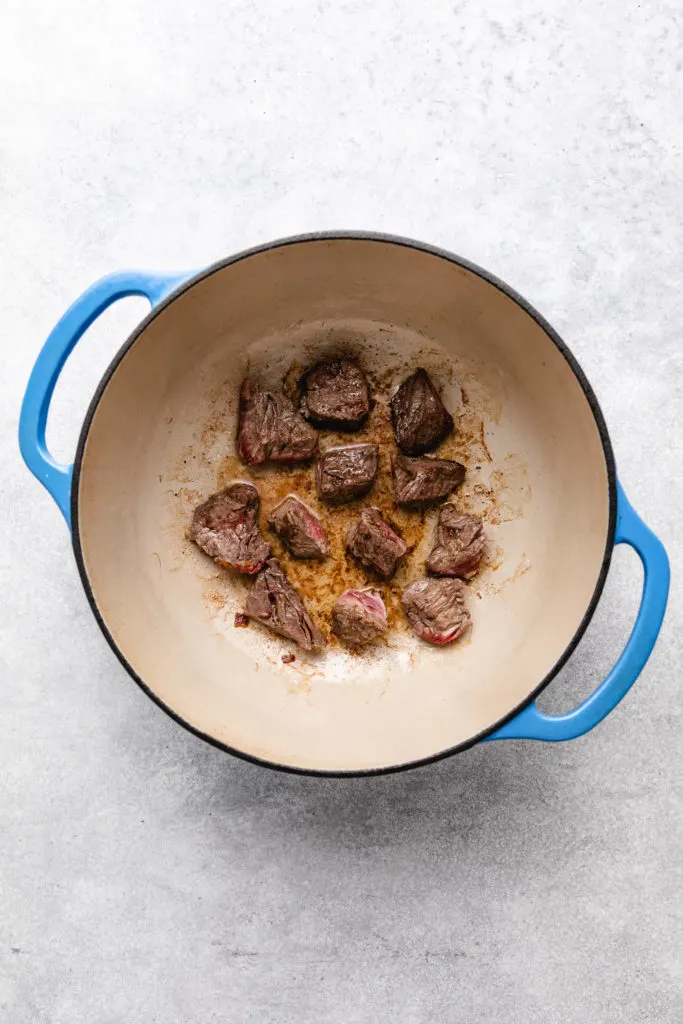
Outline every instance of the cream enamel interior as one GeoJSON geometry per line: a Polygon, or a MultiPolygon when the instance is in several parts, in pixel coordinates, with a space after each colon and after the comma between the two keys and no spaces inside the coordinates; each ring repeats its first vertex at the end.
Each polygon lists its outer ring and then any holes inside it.
{"type": "Polygon", "coordinates": [[[78,493],[78,527],[85,570],[101,618],[127,662],[163,704],[200,732],[243,753],[282,765],[310,770],[351,771],[384,768],[424,759],[472,739],[521,704],[555,665],[579,628],[599,579],[609,526],[609,489],[604,452],[593,413],[574,372],[544,330],[515,301],[475,273],[433,253],[380,239],[304,240],[257,252],[213,272],[177,297],[146,326],[110,377],[92,419],[83,452],[78,493]],[[519,513],[486,527],[501,552],[502,565],[487,570],[473,599],[473,628],[466,642],[436,650],[414,641],[360,660],[333,652],[312,663],[299,658],[294,672],[279,661],[283,645],[257,631],[233,629],[231,601],[219,607],[206,596],[217,569],[200,552],[189,549],[184,533],[191,496],[216,490],[216,468],[223,453],[234,449],[234,399],[246,366],[277,375],[301,335],[313,346],[319,325],[365,325],[377,361],[393,336],[422,339],[429,352],[467,370],[491,411],[485,437],[495,466],[518,466],[519,513]],[[218,391],[226,390],[226,415],[210,435],[202,433],[218,391]],[[182,457],[200,446],[203,454],[193,461],[182,457]]]}

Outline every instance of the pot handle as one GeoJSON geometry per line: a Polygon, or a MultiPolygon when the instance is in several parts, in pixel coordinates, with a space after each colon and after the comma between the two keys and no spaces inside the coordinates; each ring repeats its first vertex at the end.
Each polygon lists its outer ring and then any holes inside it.
{"type": "Polygon", "coordinates": [[[22,455],[29,469],[50,493],[70,526],[70,503],[73,466],[59,463],[52,457],[47,448],[45,434],[49,407],[57,381],[66,361],[79,339],[100,314],[116,301],[128,296],[144,296],[154,307],[191,275],[187,273],[151,273],[139,271],[122,271],[102,278],[81,295],[70,307],[52,330],[37,358],[27,385],[22,405],[19,426],[19,444],[22,455]]]}
{"type": "Polygon", "coordinates": [[[534,701],[486,739],[510,739],[529,739],[551,741],[561,741],[576,738],[592,729],[613,710],[635,681],[645,665],[653,648],[660,630],[666,608],[670,577],[669,561],[662,543],[643,522],[629,503],[620,484],[617,482],[618,505],[615,543],[628,543],[638,554],[644,567],[644,585],[640,606],[634,627],[627,643],[615,666],[599,687],[573,711],[560,715],[549,715],[539,710],[534,701]]]}

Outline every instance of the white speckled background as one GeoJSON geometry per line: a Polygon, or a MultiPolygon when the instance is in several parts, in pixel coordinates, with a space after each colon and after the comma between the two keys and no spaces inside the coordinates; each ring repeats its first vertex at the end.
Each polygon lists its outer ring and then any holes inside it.
{"type": "MultiPolygon", "coordinates": [[[[683,25],[680,2],[407,2],[177,2],[6,0],[0,33],[0,352],[0,524],[0,1019],[8,1024],[377,1024],[603,1024],[678,1024],[683,1017],[683,812],[681,654],[683,310],[683,25]],[[595,385],[610,426],[623,482],[635,506],[669,546],[674,571],[670,611],[656,652],[635,688],[604,725],[566,746],[492,743],[415,773],[369,780],[335,781],[282,776],[232,760],[185,733],[153,706],[124,674],[100,635],[81,591],[61,516],[17,456],[16,423],[26,377],[45,335],[72,299],[101,274],[124,267],[191,268],[282,234],[332,227],[383,229],[445,246],[489,268],[527,296],[564,335],[595,385]]],[[[619,549],[598,613],[580,649],[542,701],[550,709],[569,708],[604,676],[623,644],[637,607],[641,578],[635,555],[619,549]]],[[[61,380],[49,432],[57,455],[71,456],[87,402],[109,358],[145,308],[130,299],[106,314],[84,339],[61,380]]]]}

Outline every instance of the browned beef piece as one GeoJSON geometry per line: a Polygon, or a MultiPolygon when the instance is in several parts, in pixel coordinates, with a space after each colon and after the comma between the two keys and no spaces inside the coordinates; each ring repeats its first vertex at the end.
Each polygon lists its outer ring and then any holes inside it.
{"type": "Polygon", "coordinates": [[[440,508],[436,533],[435,544],[426,562],[427,572],[441,576],[455,576],[465,579],[471,579],[477,572],[485,547],[485,538],[482,520],[477,517],[459,512],[453,504],[447,503],[440,508]]]}
{"type": "Polygon", "coordinates": [[[379,460],[379,447],[373,444],[358,444],[331,448],[319,456],[316,468],[316,485],[318,496],[329,503],[338,504],[351,501],[367,494],[372,487],[376,476],[379,460]]]}
{"type": "Polygon", "coordinates": [[[427,372],[423,368],[419,368],[402,383],[390,402],[393,427],[397,443],[404,453],[411,455],[418,455],[431,450],[452,432],[453,426],[453,419],[446,409],[427,372]]]}
{"type": "Polygon", "coordinates": [[[351,647],[359,647],[377,638],[387,632],[388,626],[386,609],[380,591],[372,588],[361,590],[349,589],[338,598],[332,611],[332,631],[346,644],[351,647]]]}
{"type": "Polygon", "coordinates": [[[395,453],[392,457],[393,490],[398,504],[418,504],[442,499],[463,482],[465,475],[465,467],[456,461],[429,457],[413,458],[395,453]]]}
{"type": "Polygon", "coordinates": [[[300,383],[301,393],[300,408],[303,415],[317,426],[345,430],[358,430],[367,418],[370,408],[370,395],[366,378],[356,361],[342,358],[318,363],[304,375],[300,383]]]}
{"type": "Polygon", "coordinates": [[[194,510],[189,532],[190,538],[219,564],[241,573],[254,574],[259,571],[271,552],[271,547],[259,533],[258,518],[260,501],[257,489],[249,483],[233,482],[222,491],[211,496],[194,510]]]}
{"type": "Polygon", "coordinates": [[[330,545],[323,525],[310,509],[294,495],[289,495],[271,511],[268,522],[293,556],[300,559],[324,559],[330,554],[330,545]]]}
{"type": "Polygon", "coordinates": [[[435,645],[444,645],[458,638],[470,624],[470,617],[465,604],[466,587],[460,580],[452,578],[424,578],[408,586],[403,593],[401,601],[403,609],[414,631],[422,639],[435,645]]]}
{"type": "Polygon", "coordinates": [[[365,567],[374,571],[379,576],[387,580],[393,575],[401,558],[406,554],[407,546],[401,537],[389,526],[378,509],[372,506],[363,508],[358,518],[349,529],[346,539],[346,548],[351,555],[365,567]]]}
{"type": "Polygon", "coordinates": [[[245,605],[245,613],[278,634],[294,641],[305,650],[320,650],[326,646],[325,637],[310,617],[299,594],[291,584],[277,559],[271,558],[266,563],[254,580],[245,605]]]}
{"type": "Polygon", "coordinates": [[[300,461],[312,458],[317,449],[317,435],[311,426],[305,422],[290,400],[280,390],[272,391],[264,389],[254,380],[247,378],[243,381],[240,394],[237,442],[239,455],[249,465],[254,465],[267,461],[300,461]]]}

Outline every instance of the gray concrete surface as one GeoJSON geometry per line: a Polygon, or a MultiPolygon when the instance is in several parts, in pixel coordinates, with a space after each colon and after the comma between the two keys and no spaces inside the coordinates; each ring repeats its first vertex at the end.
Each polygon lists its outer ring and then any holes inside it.
{"type": "MultiPolygon", "coordinates": [[[[0,575],[0,1020],[9,1024],[376,1024],[602,1024],[676,1024],[683,1019],[681,656],[683,303],[682,31],[680,3],[568,2],[278,2],[48,2],[8,0],[0,33],[0,441],[2,457],[0,575]],[[593,734],[568,745],[492,744],[411,774],[353,782],[286,777],[231,760],[177,728],[128,680],[100,636],[77,580],[66,530],[50,500],[19,463],[14,434],[22,390],[40,344],[66,305],[97,277],[115,268],[196,268],[242,247],[293,232],[340,226],[392,230],[452,248],[507,279],[547,315],[576,352],[603,402],[628,495],[669,546],[674,568],[673,597],[660,644],[636,688],[593,734]]],[[[640,573],[635,555],[619,550],[598,615],[574,659],[543,700],[546,708],[568,708],[600,680],[623,645],[639,599],[640,573]]],[[[107,314],[85,338],[59,386],[49,432],[57,455],[71,455],[84,409],[105,364],[145,308],[131,300],[107,314]]]]}

